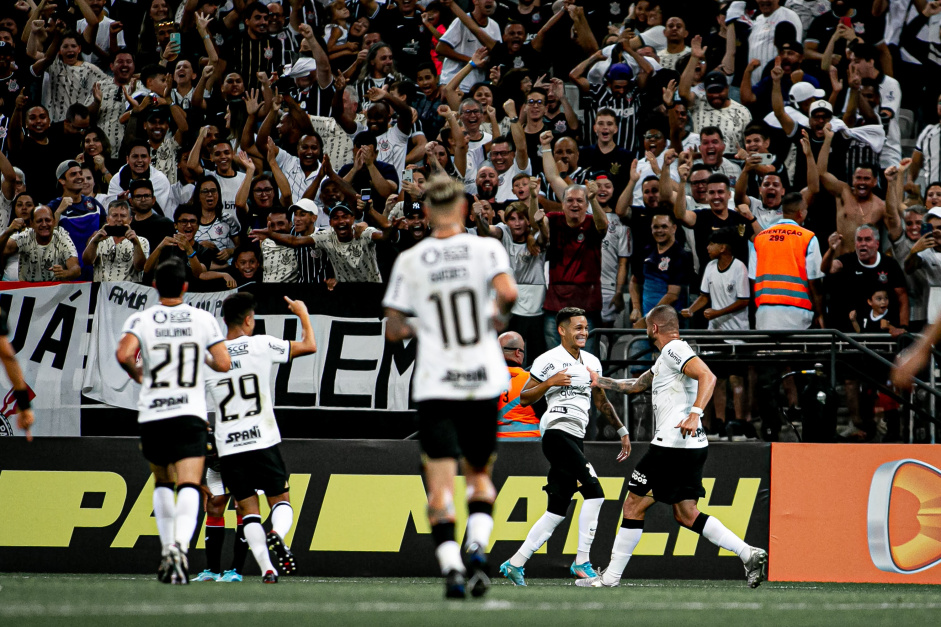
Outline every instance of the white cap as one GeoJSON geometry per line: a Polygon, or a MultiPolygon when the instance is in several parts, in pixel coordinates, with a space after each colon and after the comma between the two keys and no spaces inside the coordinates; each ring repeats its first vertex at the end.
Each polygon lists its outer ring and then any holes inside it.
{"type": "Polygon", "coordinates": [[[941,207],[935,207],[926,212],[925,218],[932,217],[941,219],[941,207]]]}
{"type": "Polygon", "coordinates": [[[794,104],[813,98],[820,99],[825,96],[825,90],[815,87],[811,83],[802,81],[792,84],[789,94],[791,100],[794,104]]]}
{"type": "Polygon", "coordinates": [[[292,212],[299,210],[309,213],[316,217],[319,213],[319,209],[317,205],[313,200],[307,198],[303,198],[292,204],[290,208],[292,212]]]}
{"type": "Polygon", "coordinates": [[[819,109],[824,109],[828,111],[832,116],[833,110],[832,105],[828,101],[824,100],[817,100],[811,103],[809,110],[807,114],[812,116],[815,111],[819,109]]]}
{"type": "Polygon", "coordinates": [[[725,19],[726,23],[733,21],[745,15],[746,3],[745,1],[738,0],[731,3],[727,9],[725,19]]]}

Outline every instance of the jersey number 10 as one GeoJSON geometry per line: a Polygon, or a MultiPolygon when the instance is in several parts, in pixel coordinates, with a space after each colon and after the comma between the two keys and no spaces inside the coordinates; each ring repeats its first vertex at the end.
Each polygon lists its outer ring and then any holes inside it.
{"type": "MultiPolygon", "coordinates": [[[[457,290],[450,294],[450,311],[453,322],[454,332],[457,342],[461,346],[468,346],[476,344],[480,338],[480,331],[478,321],[477,305],[475,295],[472,289],[466,288],[457,290]],[[459,306],[461,297],[465,297],[469,305],[472,327],[470,337],[465,337],[462,322],[461,310],[459,306]]],[[[441,293],[435,292],[428,298],[435,304],[438,314],[444,349],[449,348],[450,344],[448,329],[447,318],[445,311],[447,303],[443,300],[441,293]]]]}

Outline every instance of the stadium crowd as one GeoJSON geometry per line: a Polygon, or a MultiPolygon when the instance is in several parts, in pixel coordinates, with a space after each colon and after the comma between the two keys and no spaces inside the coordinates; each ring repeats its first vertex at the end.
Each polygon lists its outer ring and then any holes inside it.
{"type": "MultiPolygon", "coordinates": [[[[657,304],[672,304],[692,328],[732,330],[828,328],[898,336],[926,325],[931,287],[941,287],[941,80],[941,0],[754,0],[733,2],[662,0],[54,0],[7,0],[0,9],[0,259],[4,281],[149,281],[158,261],[173,254],[186,260],[192,290],[226,289],[254,282],[290,283],[385,282],[397,255],[430,234],[421,205],[426,178],[441,171],[463,181],[469,204],[468,229],[503,242],[521,289],[509,326],[525,339],[526,362],[558,343],[554,316],[567,305],[585,308],[591,326],[638,325],[657,304]]],[[[741,394],[741,372],[729,372],[734,394],[741,394]]]]}

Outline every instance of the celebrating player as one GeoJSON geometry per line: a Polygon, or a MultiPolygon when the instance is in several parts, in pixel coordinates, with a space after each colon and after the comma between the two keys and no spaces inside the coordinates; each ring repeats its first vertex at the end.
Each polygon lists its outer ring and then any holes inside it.
{"type": "Polygon", "coordinates": [[[520,396],[522,405],[529,406],[546,396],[548,408],[541,418],[542,449],[550,464],[545,490],[549,496],[547,510],[531,529],[519,550],[499,568],[501,573],[516,585],[525,586],[524,565],[541,546],[547,542],[555,529],[565,518],[572,498],[577,490],[584,498],[579,519],[579,541],[576,557],[569,571],[578,578],[591,578],[596,576],[590,561],[590,550],[605,494],[595,472],[584,453],[584,440],[592,403],[619,432],[622,449],[616,460],[622,461],[629,456],[631,448],[628,430],[621,422],[602,388],[591,388],[592,373],[601,374],[601,363],[595,356],[583,350],[588,337],[588,322],[585,310],[567,306],[559,311],[556,318],[561,345],[537,357],[531,369],[530,378],[520,396]]]}
{"type": "Polygon", "coordinates": [[[672,504],[675,519],[683,526],[703,536],[711,542],[738,555],[744,562],[748,585],[753,588],[766,579],[767,551],[749,546],[715,518],[702,513],[697,509],[697,500],[706,494],[702,484],[702,474],[707,455],[708,442],[699,420],[714,391],[716,377],[685,341],[680,339],[678,315],[671,305],[658,305],[646,317],[647,333],[661,353],[652,369],[635,379],[620,380],[598,377],[592,386],[633,394],[652,388],[656,431],[649,450],[636,466],[628,483],[628,494],[623,507],[623,520],[615,540],[610,563],[600,576],[575,581],[578,587],[613,587],[619,584],[623,571],[642,535],[646,510],[657,501],[672,504]]]}
{"type": "Polygon", "coordinates": [[[218,409],[214,433],[221,464],[222,481],[235,499],[238,513],[242,518],[244,535],[263,575],[263,583],[277,583],[279,576],[269,557],[268,549],[275,553],[281,572],[290,573],[296,569],[295,560],[285,538],[293,523],[293,510],[289,501],[288,475],[277,445],[281,440],[274,412],[270,378],[273,365],[316,352],[316,344],[306,304],[284,297],[291,312],[300,318],[303,333],[301,341],[287,341],[266,335],[252,336],[255,326],[253,297],[245,292],[228,296],[223,303],[223,315],[227,328],[225,345],[232,360],[232,367],[227,375],[210,375],[207,385],[218,409]],[[262,525],[256,489],[264,492],[271,508],[272,530],[266,536],[262,525]]]}
{"type": "Polygon", "coordinates": [[[128,317],[116,353],[119,363],[141,387],[138,405],[142,452],[154,475],[153,509],[163,550],[158,576],[163,583],[184,584],[189,583],[187,551],[197,524],[201,496],[200,487],[207,441],[207,410],[205,400],[205,363],[213,370],[226,373],[230,366],[230,359],[215,319],[211,314],[183,303],[183,295],[187,288],[185,267],[179,259],[170,259],[157,266],[154,283],[159,295],[159,305],[128,317]],[[141,365],[136,362],[140,351],[141,365]]]}
{"type": "Polygon", "coordinates": [[[463,598],[467,587],[475,597],[483,595],[490,586],[485,553],[493,526],[492,509],[496,493],[490,475],[495,450],[497,425],[497,397],[506,390],[509,378],[492,318],[504,323],[518,295],[507,253],[497,240],[467,234],[464,225],[467,207],[462,184],[443,175],[430,178],[426,188],[425,211],[434,233],[397,257],[384,301],[387,319],[386,336],[392,342],[414,337],[419,341],[412,397],[418,404],[419,428],[428,496],[428,513],[438,561],[446,580],[445,597],[463,598]],[[461,455],[468,488],[468,516],[465,547],[467,569],[462,562],[460,548],[455,540],[454,480],[461,455]]]}

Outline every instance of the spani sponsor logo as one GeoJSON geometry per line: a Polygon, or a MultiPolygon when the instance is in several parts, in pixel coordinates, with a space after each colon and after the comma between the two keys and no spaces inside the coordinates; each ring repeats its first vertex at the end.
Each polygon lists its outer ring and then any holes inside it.
{"type": "Polygon", "coordinates": [[[165,410],[189,403],[187,394],[180,395],[182,396],[168,398],[154,399],[148,409],[159,410],[165,410]]]}

